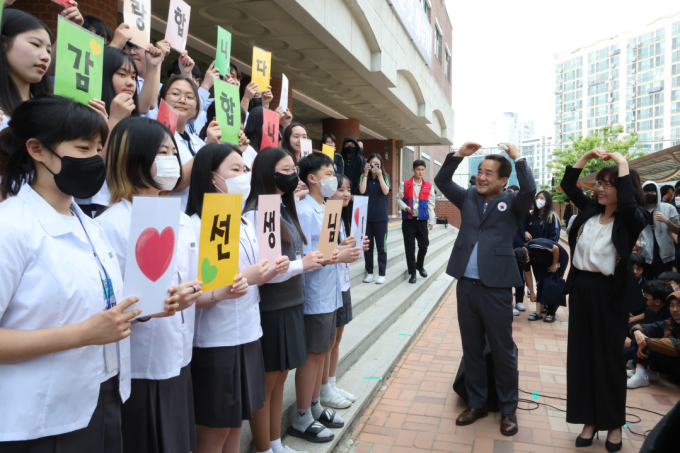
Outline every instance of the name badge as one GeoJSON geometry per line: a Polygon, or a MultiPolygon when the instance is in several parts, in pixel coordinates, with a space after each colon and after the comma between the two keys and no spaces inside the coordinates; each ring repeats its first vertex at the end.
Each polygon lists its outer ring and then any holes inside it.
{"type": "Polygon", "coordinates": [[[296,260],[300,260],[302,259],[302,255],[298,253],[296,253],[296,260]]]}

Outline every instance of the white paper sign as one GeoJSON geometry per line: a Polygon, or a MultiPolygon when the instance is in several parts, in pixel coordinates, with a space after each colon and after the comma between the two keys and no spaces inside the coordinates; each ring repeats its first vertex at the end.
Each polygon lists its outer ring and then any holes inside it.
{"type": "Polygon", "coordinates": [[[180,52],[185,51],[189,31],[189,27],[191,8],[188,4],[181,0],[170,0],[168,18],[166,28],[165,39],[168,40],[172,48],[180,52]]]}
{"type": "Polygon", "coordinates": [[[354,237],[356,241],[356,247],[360,247],[360,257],[363,257],[363,239],[365,235],[367,221],[368,205],[368,197],[355,195],[353,205],[353,211],[351,217],[351,231],[350,236],[354,237]]]}
{"type": "Polygon", "coordinates": [[[168,296],[167,289],[171,286],[179,224],[181,199],[177,197],[156,197],[134,196],[132,206],[132,212],[124,279],[123,297],[137,296],[141,299],[128,309],[142,308],[141,318],[164,312],[165,300],[168,296]]]}
{"type": "Polygon", "coordinates": [[[281,247],[280,240],[281,236],[280,227],[280,217],[281,195],[259,195],[258,201],[257,228],[258,228],[259,258],[268,260],[270,269],[274,269],[276,265],[276,259],[281,256],[281,247]]]}
{"type": "Polygon", "coordinates": [[[313,152],[312,144],[312,140],[310,139],[302,139],[300,140],[301,150],[301,158],[305,157],[313,152]]]}
{"type": "Polygon", "coordinates": [[[289,88],[289,82],[285,74],[282,74],[281,94],[280,101],[280,105],[284,110],[288,110],[289,88]]]}

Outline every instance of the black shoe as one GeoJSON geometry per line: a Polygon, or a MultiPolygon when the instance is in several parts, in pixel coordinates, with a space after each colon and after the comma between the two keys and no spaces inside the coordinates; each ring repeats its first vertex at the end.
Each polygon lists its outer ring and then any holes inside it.
{"type": "Polygon", "coordinates": [[[428,275],[425,269],[423,268],[419,269],[417,270],[422,278],[427,278],[428,276],[428,275]]]}
{"type": "Polygon", "coordinates": [[[597,431],[594,431],[592,436],[588,439],[584,439],[579,435],[576,440],[574,445],[578,448],[591,446],[593,442],[594,437],[597,435],[599,440],[599,435],[597,431]]]}
{"type": "Polygon", "coordinates": [[[409,281],[409,283],[414,284],[417,282],[416,274],[411,274],[409,281]]]}
{"type": "Polygon", "coordinates": [[[608,452],[611,453],[618,452],[622,447],[622,441],[619,442],[615,444],[611,442],[607,439],[605,443],[605,447],[608,452]]]}
{"type": "Polygon", "coordinates": [[[547,308],[544,304],[542,307],[541,313],[547,313],[547,308]]]}
{"type": "Polygon", "coordinates": [[[538,314],[539,313],[532,313],[532,314],[528,316],[528,321],[535,321],[543,319],[543,316],[538,314]]]}

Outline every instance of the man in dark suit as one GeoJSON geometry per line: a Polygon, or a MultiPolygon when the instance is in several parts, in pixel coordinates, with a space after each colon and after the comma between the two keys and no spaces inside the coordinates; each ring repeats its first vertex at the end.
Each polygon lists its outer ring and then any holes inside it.
{"type": "Polygon", "coordinates": [[[487,340],[492,351],[501,418],[500,433],[510,436],[518,432],[516,413],[518,398],[518,371],[512,336],[512,288],[522,285],[513,250],[513,237],[522,219],[531,208],[536,191],[536,185],[529,167],[515,145],[505,144],[508,156],[514,160],[520,190],[516,192],[504,191],[512,170],[510,161],[498,154],[489,155],[480,163],[476,177],[476,185],[466,189],[452,181],[453,174],[464,157],[471,155],[482,147],[477,143],[467,142],[454,154],[448,155],[435,181],[442,194],[461,210],[461,225],[446,272],[458,280],[457,289],[458,317],[464,356],[465,378],[469,407],[456,420],[456,425],[467,425],[487,415],[487,383],[484,350],[487,340]]]}

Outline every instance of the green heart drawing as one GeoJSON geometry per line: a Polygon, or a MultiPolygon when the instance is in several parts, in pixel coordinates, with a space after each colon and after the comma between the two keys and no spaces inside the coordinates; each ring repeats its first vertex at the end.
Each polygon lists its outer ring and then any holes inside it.
{"type": "Polygon", "coordinates": [[[205,283],[209,283],[213,281],[216,277],[218,272],[217,266],[211,265],[208,258],[204,258],[202,262],[201,268],[202,280],[205,283]]]}

